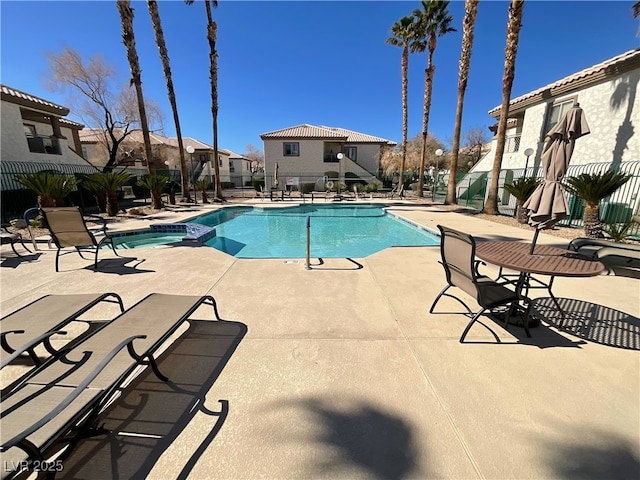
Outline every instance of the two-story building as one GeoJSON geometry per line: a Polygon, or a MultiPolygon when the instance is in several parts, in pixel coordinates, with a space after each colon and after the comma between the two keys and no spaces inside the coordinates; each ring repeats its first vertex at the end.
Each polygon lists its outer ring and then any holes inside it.
{"type": "Polygon", "coordinates": [[[341,128],[303,124],[279,130],[265,133],[260,136],[264,143],[265,169],[265,187],[294,187],[301,183],[314,183],[324,189],[322,181],[359,181],[365,183],[378,182],[381,155],[384,149],[394,147],[396,143],[386,139],[341,128]],[[278,166],[278,186],[274,181],[276,165],[278,166]]]}

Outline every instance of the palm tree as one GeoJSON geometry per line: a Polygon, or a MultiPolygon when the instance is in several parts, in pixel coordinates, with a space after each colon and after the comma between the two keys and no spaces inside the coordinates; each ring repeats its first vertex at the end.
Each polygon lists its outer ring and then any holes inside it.
{"type": "Polygon", "coordinates": [[[142,132],[148,169],[150,175],[154,175],[155,169],[153,164],[149,131],[142,88],[141,75],[141,71],[135,43],[135,38],[133,28],[133,23],[134,13],[129,0],[117,0],[117,7],[121,18],[122,34],[122,39],[127,51],[127,56],[129,63],[132,77],[130,83],[135,87],[142,132]]]}
{"type": "Polygon", "coordinates": [[[456,191],[456,175],[457,173],[463,108],[469,73],[471,53],[473,44],[475,23],[476,19],[479,0],[465,0],[465,15],[463,21],[463,34],[459,68],[458,95],[452,149],[450,161],[450,173],[445,200],[444,204],[457,204],[456,191]]]}
{"type": "Polygon", "coordinates": [[[523,206],[526,200],[530,197],[542,180],[536,177],[520,177],[510,184],[505,182],[504,189],[516,198],[516,215],[517,221],[521,224],[526,224],[528,221],[528,211],[523,206]]]}
{"type": "Polygon", "coordinates": [[[509,106],[512,86],[515,73],[515,65],[520,31],[522,23],[524,0],[511,0],[509,8],[509,15],[505,53],[505,59],[502,91],[503,95],[497,133],[497,142],[491,180],[486,203],[483,212],[492,215],[496,215],[499,213],[497,204],[498,198],[498,183],[504,150],[506,129],[509,112],[509,106]]]}
{"type": "Polygon", "coordinates": [[[401,164],[399,174],[399,183],[398,190],[402,195],[402,188],[404,184],[404,174],[407,152],[408,114],[408,73],[409,51],[419,48],[419,29],[415,18],[410,16],[404,16],[390,28],[393,35],[387,39],[386,43],[402,48],[401,63],[402,85],[402,100],[403,122],[402,133],[401,164]]]}
{"type": "Polygon", "coordinates": [[[85,183],[90,190],[94,190],[96,185],[103,190],[106,197],[106,211],[109,216],[116,216],[119,211],[119,205],[117,195],[117,190],[128,182],[133,176],[124,170],[112,171],[96,173],[89,176],[84,176],[82,180],[83,186],[85,183]]]}
{"type": "Polygon", "coordinates": [[[43,207],[64,206],[64,199],[76,188],[76,181],[75,177],[71,176],[62,175],[46,171],[30,173],[20,175],[15,177],[15,180],[33,191],[37,196],[38,206],[43,207]]]}
{"type": "Polygon", "coordinates": [[[209,203],[207,199],[207,191],[210,186],[209,180],[205,179],[200,179],[195,182],[195,189],[201,192],[202,196],[202,200],[203,204],[209,203]]]}
{"type": "Polygon", "coordinates": [[[186,200],[190,199],[188,180],[187,165],[185,157],[179,118],[169,58],[160,18],[157,1],[153,0],[147,0],[147,4],[153,27],[166,82],[168,96],[172,111],[175,125],[180,157],[181,175],[181,184],[183,196],[186,200]]]}
{"type": "MultiPolygon", "coordinates": [[[[214,156],[213,160],[215,177],[214,182],[214,201],[226,201],[222,193],[219,170],[218,151],[218,87],[217,83],[218,73],[216,42],[217,34],[217,25],[212,16],[211,3],[215,9],[218,5],[217,0],[204,0],[205,7],[207,18],[207,38],[210,49],[210,72],[211,88],[213,131],[213,144],[214,156]]],[[[184,2],[188,5],[193,4],[195,0],[187,0],[184,2]]]]}
{"type": "Polygon", "coordinates": [[[162,198],[162,194],[170,181],[169,177],[153,174],[154,175],[143,176],[137,183],[137,185],[146,188],[151,192],[153,209],[161,209],[163,205],[162,198]]]}
{"type": "Polygon", "coordinates": [[[566,189],[571,193],[583,199],[586,204],[583,218],[584,226],[585,236],[589,238],[603,238],[602,225],[599,216],[599,202],[611,195],[631,178],[631,175],[626,174],[610,170],[601,174],[593,174],[585,173],[581,174],[576,177],[568,177],[566,180],[566,189]]]}
{"type": "Polygon", "coordinates": [[[633,14],[634,18],[640,18],[640,1],[638,1],[633,4],[632,9],[633,14]]]}
{"type": "Polygon", "coordinates": [[[428,51],[427,66],[425,73],[425,83],[423,113],[422,146],[421,150],[418,191],[418,197],[423,197],[425,161],[429,118],[432,95],[433,80],[435,69],[433,62],[433,57],[437,44],[437,38],[447,33],[457,31],[450,26],[453,20],[447,9],[449,1],[433,0],[421,0],[423,10],[417,9],[413,12],[418,24],[420,41],[414,42],[414,51],[423,52],[426,47],[428,51]],[[425,44],[424,38],[428,38],[428,42],[425,44]]]}

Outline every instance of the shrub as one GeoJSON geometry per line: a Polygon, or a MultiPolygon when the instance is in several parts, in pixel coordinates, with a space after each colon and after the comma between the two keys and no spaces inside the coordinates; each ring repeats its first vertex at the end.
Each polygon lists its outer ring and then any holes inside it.
{"type": "Polygon", "coordinates": [[[253,179],[252,182],[253,188],[258,192],[264,189],[265,183],[264,177],[260,179],[253,179]]]}
{"type": "Polygon", "coordinates": [[[308,194],[314,191],[315,187],[315,183],[300,183],[299,185],[299,189],[300,193],[304,194],[308,194]]]}

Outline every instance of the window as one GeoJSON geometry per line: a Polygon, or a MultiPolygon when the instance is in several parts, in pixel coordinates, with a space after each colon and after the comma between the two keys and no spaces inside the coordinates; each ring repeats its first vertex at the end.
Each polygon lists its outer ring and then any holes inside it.
{"type": "Polygon", "coordinates": [[[299,156],[299,142],[284,142],[283,145],[283,156],[299,156]]]}
{"type": "Polygon", "coordinates": [[[343,148],[343,152],[345,156],[354,161],[357,161],[357,147],[353,146],[347,146],[343,148]]]}
{"type": "Polygon", "coordinates": [[[27,137],[36,137],[37,135],[35,125],[25,124],[23,124],[24,130],[25,133],[27,137]]]}
{"type": "Polygon", "coordinates": [[[560,120],[569,109],[572,108],[575,102],[575,98],[558,103],[552,105],[549,112],[543,135],[546,135],[560,120]]]}
{"type": "Polygon", "coordinates": [[[231,173],[235,172],[234,163],[230,158],[229,160],[229,169],[231,173]]]}

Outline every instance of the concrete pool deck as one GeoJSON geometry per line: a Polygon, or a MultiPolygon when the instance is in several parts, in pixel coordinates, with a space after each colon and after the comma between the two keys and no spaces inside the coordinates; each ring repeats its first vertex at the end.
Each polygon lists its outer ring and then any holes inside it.
{"type": "MultiPolygon", "coordinates": [[[[484,322],[503,342],[497,343],[488,328],[475,324],[463,345],[457,341],[468,320],[460,314],[428,315],[428,309],[445,282],[438,247],[391,248],[355,262],[340,259],[312,260],[312,270],[305,270],[303,260],[239,260],[211,248],[178,246],[126,250],[122,260],[109,252],[101,256],[103,271],[93,272],[88,262],[73,254],[61,257],[59,274],[54,271],[55,252],[44,243],[33,261],[20,261],[4,246],[0,275],[2,316],[47,293],[117,292],[128,307],[151,292],[214,295],[224,322],[214,323],[204,310],[167,351],[159,366],[174,382],[166,385],[144,372],[101,419],[113,433],[81,441],[59,478],[192,478],[196,479],[421,478],[639,478],[640,469],[640,280],[622,275],[556,280],[553,294],[591,319],[576,336],[546,325],[533,329],[531,340],[516,326],[506,331],[490,320],[484,322]],[[588,339],[594,329],[599,331],[598,343],[588,339]]],[[[406,204],[393,207],[398,214],[434,231],[439,223],[474,234],[480,240],[531,240],[533,232],[423,205],[406,204]]],[[[12,365],[2,370],[2,385],[26,372],[28,365],[12,365]]],[[[123,222],[116,229],[142,228],[158,218],[123,222]]],[[[195,212],[161,213],[162,221],[181,221],[195,212]]],[[[563,247],[568,241],[542,233],[538,242],[563,247]]],[[[544,307],[544,290],[532,292],[544,307]]],[[[443,311],[460,307],[442,300],[443,311]]],[[[487,265],[484,270],[495,275],[497,269],[487,265]]]]}

